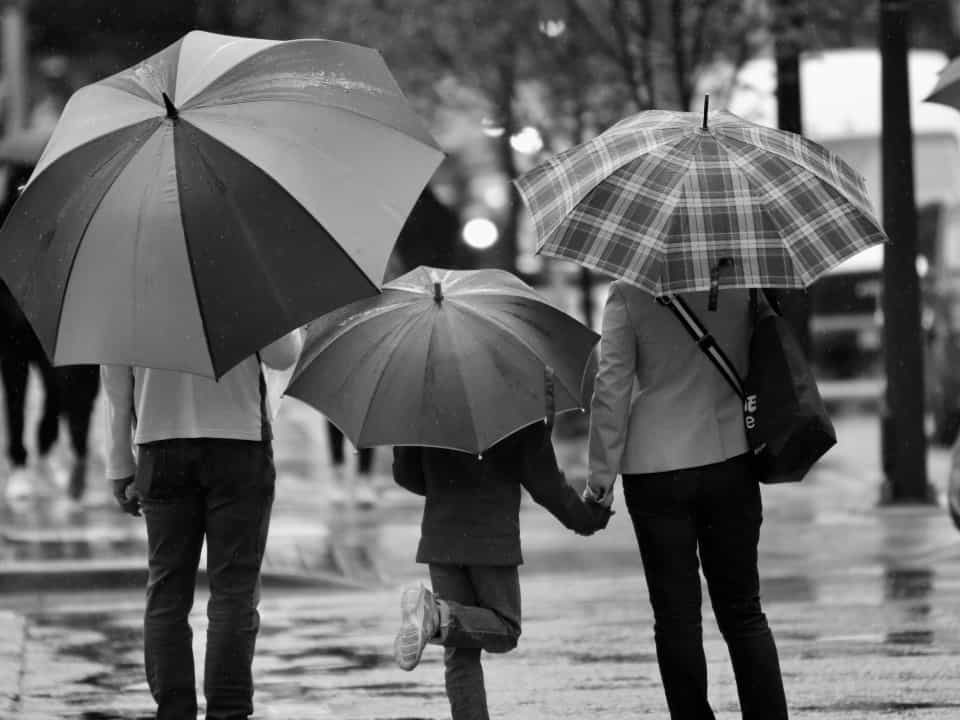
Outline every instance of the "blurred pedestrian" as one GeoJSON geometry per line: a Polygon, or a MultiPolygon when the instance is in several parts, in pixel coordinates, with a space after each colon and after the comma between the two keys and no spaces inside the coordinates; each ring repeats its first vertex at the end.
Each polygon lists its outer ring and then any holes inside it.
{"type": "Polygon", "coordinates": [[[113,484],[115,497],[124,510],[137,516],[142,508],[147,524],[149,573],[144,624],[146,676],[158,709],[158,720],[196,718],[197,704],[191,628],[189,622],[201,549],[206,538],[209,597],[204,683],[208,720],[247,718],[253,713],[252,661],[259,622],[260,573],[275,490],[270,404],[261,361],[270,368],[283,369],[294,365],[302,346],[300,331],[293,331],[215,380],[185,373],[118,366],[103,366],[102,375],[107,402],[107,475],[113,484]]]}
{"type": "Polygon", "coordinates": [[[349,478],[344,450],[345,440],[344,435],[336,425],[328,420],[327,426],[334,482],[333,494],[335,501],[349,499],[362,507],[373,507],[377,502],[377,496],[372,483],[372,475],[375,450],[371,447],[357,449],[356,473],[349,478]]]}
{"type": "MultiPolygon", "coordinates": [[[[622,473],[624,496],[638,541],[655,621],[654,632],[658,662],[671,717],[675,720],[714,719],[707,697],[707,670],[702,641],[700,564],[704,574],[718,625],[729,649],[744,720],[782,720],[788,717],[777,649],[759,600],[758,545],[762,511],[758,477],[751,471],[741,400],[669,308],[632,284],[612,282],[604,311],[599,364],[591,410],[589,445],[589,475],[585,496],[609,507],[617,475],[622,473]]],[[[752,327],[749,294],[746,290],[721,290],[715,311],[709,311],[708,293],[692,293],[682,296],[742,376],[746,375],[749,343],[752,327]]]]}
{"type": "MultiPolygon", "coordinates": [[[[3,382],[5,415],[7,434],[7,454],[10,470],[5,489],[6,498],[13,500],[28,497],[37,492],[44,494],[53,491],[55,473],[50,455],[59,435],[59,421],[61,414],[66,418],[73,454],[73,463],[67,487],[70,497],[78,501],[85,493],[88,462],[88,440],[90,421],[99,389],[99,369],[96,365],[53,368],[37,337],[6,284],[0,281],[0,376],[3,382]],[[29,370],[32,365],[37,371],[43,386],[43,403],[35,439],[36,461],[31,469],[24,439],[29,370]]],[[[20,188],[29,178],[33,168],[17,165],[11,169],[0,207],[0,218],[5,218],[15,203],[20,188]]]]}
{"type": "Polygon", "coordinates": [[[558,468],[548,426],[539,422],[510,435],[479,457],[459,451],[425,447],[394,447],[394,478],[399,485],[426,498],[416,562],[429,564],[432,591],[422,586],[405,589],[401,598],[402,626],[395,639],[394,653],[397,664],[406,671],[417,666],[427,642],[443,645],[446,689],[454,720],[486,720],[488,716],[480,651],[503,653],[515,648],[521,632],[521,602],[518,567],[522,562],[519,526],[521,487],[570,529],[587,536],[607,525],[610,512],[604,507],[583,502],[558,468]]]}

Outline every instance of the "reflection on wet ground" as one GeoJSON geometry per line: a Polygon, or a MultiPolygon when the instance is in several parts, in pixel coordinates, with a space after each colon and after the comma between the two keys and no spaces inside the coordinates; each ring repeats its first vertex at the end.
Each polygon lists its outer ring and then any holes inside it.
{"type": "MultiPolygon", "coordinates": [[[[863,485],[875,481],[861,466],[861,455],[874,452],[860,448],[847,459],[832,457],[801,487],[765,488],[760,562],[763,600],[778,643],[793,720],[864,720],[881,717],[927,720],[960,717],[960,541],[941,508],[878,509],[863,485]]],[[[269,585],[265,587],[255,669],[258,720],[437,720],[448,717],[439,648],[428,647],[421,667],[409,674],[394,668],[391,657],[399,584],[427,574],[412,561],[419,532],[419,504],[407,500],[366,511],[346,507],[321,513],[308,503],[311,485],[286,478],[287,505],[277,509],[284,519],[272,528],[270,564],[275,571],[307,576],[324,573],[352,580],[353,590],[269,585]]],[[[584,539],[564,530],[546,512],[527,504],[521,517],[526,563],[522,570],[524,626],[519,649],[504,656],[487,656],[485,671],[492,716],[514,718],[667,717],[652,640],[652,619],[629,517],[618,496],[617,514],[606,532],[584,539]]],[[[152,705],[142,671],[141,592],[0,596],[0,607],[16,607],[20,614],[0,612],[0,632],[23,638],[22,645],[0,641],[0,671],[12,654],[22,673],[14,689],[0,678],[0,718],[14,720],[136,720],[150,716],[152,705]]],[[[724,643],[705,602],[704,632],[713,704],[719,720],[739,718],[736,691],[724,643]]],[[[192,617],[197,657],[203,656],[205,594],[200,590],[192,617]]],[[[70,558],[87,552],[52,533],[34,539],[70,558]]],[[[124,541],[118,532],[93,550],[127,552],[137,524],[124,541]]],[[[4,544],[4,552],[27,552],[13,543],[4,544]]],[[[86,519],[95,526],[97,509],[90,508],[86,519]]],[[[842,441],[851,428],[839,426],[842,441]]]]}

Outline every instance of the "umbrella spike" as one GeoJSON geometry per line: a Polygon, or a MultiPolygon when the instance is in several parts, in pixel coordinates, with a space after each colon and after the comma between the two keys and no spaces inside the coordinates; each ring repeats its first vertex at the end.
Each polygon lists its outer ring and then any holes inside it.
{"type": "Polygon", "coordinates": [[[171,119],[176,119],[178,116],[178,111],[169,96],[164,92],[162,94],[167,117],[171,119]]]}
{"type": "Polygon", "coordinates": [[[433,282],[433,288],[434,294],[433,296],[435,301],[440,304],[443,298],[441,283],[438,281],[433,282]]]}
{"type": "Polygon", "coordinates": [[[709,94],[705,94],[704,99],[702,128],[705,132],[708,128],[708,122],[707,122],[709,103],[709,94]]]}

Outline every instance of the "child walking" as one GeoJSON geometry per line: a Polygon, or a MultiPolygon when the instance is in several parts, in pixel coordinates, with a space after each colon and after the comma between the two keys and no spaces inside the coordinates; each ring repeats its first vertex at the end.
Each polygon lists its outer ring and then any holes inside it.
{"type": "Polygon", "coordinates": [[[426,498],[416,562],[429,564],[432,591],[422,586],[405,589],[401,598],[402,624],[394,644],[395,661],[404,671],[417,667],[427,642],[444,646],[445,680],[453,720],[488,720],[488,716],[480,652],[505,653],[516,647],[521,631],[521,603],[518,568],[522,561],[519,528],[521,486],[568,528],[582,535],[590,535],[607,524],[611,512],[598,504],[583,502],[558,468],[548,424],[538,422],[526,427],[498,443],[480,457],[457,451],[423,447],[395,447],[393,470],[397,484],[426,498]]]}

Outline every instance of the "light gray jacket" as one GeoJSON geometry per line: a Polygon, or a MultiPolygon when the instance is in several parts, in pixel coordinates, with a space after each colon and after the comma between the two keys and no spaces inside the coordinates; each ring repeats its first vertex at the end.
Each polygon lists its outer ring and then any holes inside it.
{"type": "MultiPolygon", "coordinates": [[[[612,282],[604,311],[599,365],[591,408],[589,455],[591,486],[610,487],[618,474],[660,472],[717,463],[748,451],[744,427],[742,402],[720,373],[699,348],[670,308],[659,304],[652,295],[621,281],[612,282]]],[[[748,290],[721,290],[717,310],[707,311],[708,293],[692,293],[682,296],[744,377],[747,371],[749,339],[752,329],[748,290]]]]}

